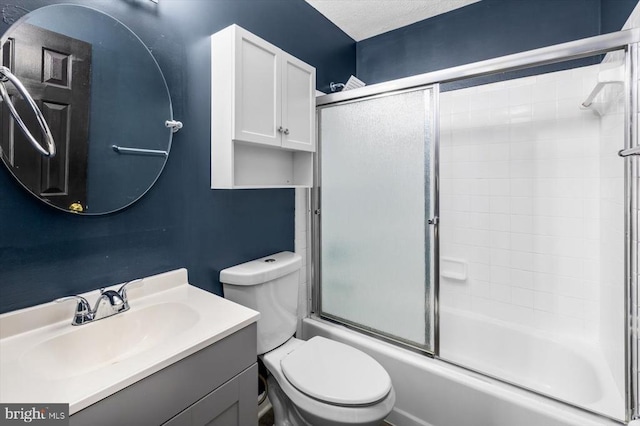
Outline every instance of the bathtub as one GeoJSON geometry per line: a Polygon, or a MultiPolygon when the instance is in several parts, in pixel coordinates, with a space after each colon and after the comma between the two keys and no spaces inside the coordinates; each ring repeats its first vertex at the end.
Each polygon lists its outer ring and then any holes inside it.
{"type": "MultiPolygon", "coordinates": [[[[399,426],[621,426],[618,422],[587,412],[443,361],[410,351],[336,324],[316,318],[305,318],[302,325],[303,337],[307,339],[319,335],[349,344],[362,350],[377,359],[390,374],[397,397],[396,406],[386,421],[399,426]]],[[[589,362],[581,350],[575,350],[553,340],[530,340],[531,336],[517,336],[519,330],[502,327],[490,322],[476,321],[472,323],[478,327],[471,332],[467,327],[465,334],[470,340],[461,339],[461,344],[441,341],[441,345],[450,344],[448,356],[460,353],[467,354],[467,359],[458,358],[458,362],[473,360],[475,367],[488,360],[488,365],[501,365],[502,371],[494,370],[490,374],[501,375],[503,379],[521,383],[533,388],[534,377],[540,376],[538,391],[548,392],[552,389],[566,401],[576,396],[584,403],[601,408],[613,403],[604,395],[613,390],[607,386],[615,386],[599,365],[589,362]],[[517,351],[509,357],[499,350],[505,345],[482,345],[491,349],[485,353],[470,355],[476,347],[472,340],[481,338],[501,342],[503,338],[515,339],[516,344],[509,345],[517,351]],[[560,357],[565,363],[554,371],[543,371],[543,363],[526,363],[527,358],[540,357],[560,357]],[[541,365],[540,370],[531,370],[530,365],[541,365]],[[568,387],[566,382],[574,382],[575,387],[568,387]],[[510,361],[518,359],[523,362],[510,361]]],[[[448,326],[450,335],[466,319],[454,312],[441,312],[442,334],[448,326]]]]}
{"type": "MultiPolygon", "coordinates": [[[[575,405],[586,407],[595,412],[620,420],[625,417],[624,397],[622,393],[622,383],[617,386],[602,353],[593,345],[579,340],[568,341],[519,326],[460,310],[441,309],[440,357],[447,360],[575,405]]],[[[623,357],[618,368],[622,370],[624,363],[623,357]]]]}

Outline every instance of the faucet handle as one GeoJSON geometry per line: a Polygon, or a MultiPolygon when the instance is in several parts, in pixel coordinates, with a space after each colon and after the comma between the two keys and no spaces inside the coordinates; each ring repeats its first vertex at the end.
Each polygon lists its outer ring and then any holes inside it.
{"type": "Polygon", "coordinates": [[[125,304],[128,304],[127,293],[127,289],[130,288],[134,288],[139,286],[142,284],[143,280],[142,278],[138,279],[135,279],[125,283],[119,288],[118,292],[125,304]]]}
{"type": "Polygon", "coordinates": [[[88,313],[91,311],[89,303],[84,297],[75,295],[71,295],[73,296],[68,296],[60,298],[53,300],[57,303],[62,303],[71,300],[77,301],[77,305],[76,310],[77,313],[88,313]]]}
{"type": "Polygon", "coordinates": [[[85,298],[81,296],[74,295],[60,298],[53,300],[57,303],[62,303],[71,300],[77,301],[74,317],[72,324],[74,325],[78,325],[83,323],[91,317],[92,311],[89,302],[85,298]]]}

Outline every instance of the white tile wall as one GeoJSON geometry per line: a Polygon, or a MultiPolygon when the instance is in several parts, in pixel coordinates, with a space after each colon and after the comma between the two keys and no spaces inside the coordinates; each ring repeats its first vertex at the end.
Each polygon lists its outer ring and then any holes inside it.
{"type": "Polygon", "coordinates": [[[558,335],[568,335],[591,339],[597,337],[599,312],[601,187],[600,118],[591,111],[578,108],[594,86],[598,66],[582,68],[496,83],[441,94],[441,256],[463,259],[468,263],[468,277],[465,282],[442,277],[440,302],[443,307],[460,308],[558,335]]]}
{"type": "Polygon", "coordinates": [[[600,302],[599,337],[605,355],[619,389],[624,390],[624,313],[624,293],[625,285],[624,272],[625,258],[624,243],[625,239],[624,206],[624,160],[616,154],[624,145],[624,120],[622,98],[611,100],[618,105],[612,111],[602,117],[601,138],[601,173],[600,184],[602,188],[600,202],[601,240],[600,302]]]}

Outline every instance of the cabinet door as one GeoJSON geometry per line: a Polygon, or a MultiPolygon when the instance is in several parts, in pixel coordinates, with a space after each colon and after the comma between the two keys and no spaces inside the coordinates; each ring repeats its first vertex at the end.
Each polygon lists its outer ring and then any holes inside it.
{"type": "Polygon", "coordinates": [[[281,122],[281,94],[279,86],[280,82],[280,50],[271,44],[240,28],[236,28],[235,53],[235,87],[234,106],[235,110],[233,139],[248,142],[281,146],[281,134],[278,130],[281,122]]]}
{"type": "Polygon", "coordinates": [[[257,363],[209,394],[169,421],[163,426],[246,426],[257,425],[257,363]]]}
{"type": "Polygon", "coordinates": [[[282,122],[285,130],[283,136],[282,147],[304,151],[315,151],[315,93],[316,77],[314,68],[290,55],[283,53],[282,68],[282,122]]]}

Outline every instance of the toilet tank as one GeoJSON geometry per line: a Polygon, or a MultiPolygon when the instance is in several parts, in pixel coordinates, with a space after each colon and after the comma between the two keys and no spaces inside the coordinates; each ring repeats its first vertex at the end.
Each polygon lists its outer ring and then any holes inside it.
{"type": "Polygon", "coordinates": [[[301,256],[291,252],[282,252],[244,263],[220,271],[220,281],[223,285],[224,297],[232,301],[260,312],[261,316],[257,323],[257,349],[259,355],[269,351],[282,344],[294,335],[296,329],[298,296],[299,272],[301,265],[301,256]]]}

